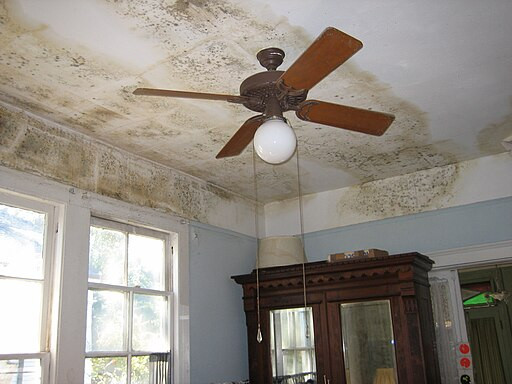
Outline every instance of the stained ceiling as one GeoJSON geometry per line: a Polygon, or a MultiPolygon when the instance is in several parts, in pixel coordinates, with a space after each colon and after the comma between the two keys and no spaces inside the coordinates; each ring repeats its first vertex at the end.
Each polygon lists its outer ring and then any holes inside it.
{"type": "MultiPolygon", "coordinates": [[[[239,157],[218,160],[214,157],[240,125],[255,114],[242,106],[222,102],[163,98],[131,95],[136,87],[147,87],[238,94],[239,84],[248,76],[264,70],[254,57],[260,49],[275,46],[283,49],[287,55],[281,69],[285,70],[326,26],[333,26],[361,40],[364,48],[310,91],[308,97],[395,114],[396,120],[384,136],[374,137],[301,121],[291,113],[286,114],[298,135],[302,191],[308,193],[329,190],[503,152],[501,141],[512,133],[512,4],[510,0],[428,2],[404,0],[333,1],[203,0],[4,0],[0,4],[0,99],[67,127],[245,196],[254,197],[252,150],[249,146],[239,157]]],[[[279,167],[257,162],[259,198],[265,202],[297,195],[297,163],[293,160],[279,167]]]]}

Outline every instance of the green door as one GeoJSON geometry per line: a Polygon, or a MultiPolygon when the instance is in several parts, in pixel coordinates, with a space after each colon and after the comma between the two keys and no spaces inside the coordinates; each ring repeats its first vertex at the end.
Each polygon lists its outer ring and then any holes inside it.
{"type": "Polygon", "coordinates": [[[474,368],[475,382],[479,384],[503,384],[512,383],[512,367],[510,363],[512,360],[512,337],[510,321],[505,303],[500,303],[490,307],[466,309],[466,320],[472,353],[474,368]]]}

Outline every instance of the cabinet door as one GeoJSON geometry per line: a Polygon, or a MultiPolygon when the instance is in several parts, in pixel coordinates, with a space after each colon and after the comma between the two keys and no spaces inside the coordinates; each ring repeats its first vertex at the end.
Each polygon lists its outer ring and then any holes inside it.
{"type": "Polygon", "coordinates": [[[330,337],[331,367],[331,376],[326,379],[327,384],[398,384],[396,364],[395,341],[392,322],[390,301],[386,299],[351,302],[337,302],[328,304],[330,337]]]}
{"type": "Polygon", "coordinates": [[[317,373],[316,369],[315,336],[313,317],[313,311],[311,307],[301,307],[297,308],[291,308],[270,310],[270,350],[273,382],[278,383],[286,383],[305,382],[308,380],[316,380],[317,373]]]}
{"type": "MultiPolygon", "coordinates": [[[[328,364],[328,343],[327,322],[325,312],[325,305],[319,302],[315,304],[308,304],[307,309],[303,307],[272,309],[268,311],[269,356],[270,356],[268,367],[269,373],[264,383],[286,384],[307,383],[321,383],[324,376],[329,369],[328,364]]],[[[318,301],[316,297],[310,301],[318,301]]]]}

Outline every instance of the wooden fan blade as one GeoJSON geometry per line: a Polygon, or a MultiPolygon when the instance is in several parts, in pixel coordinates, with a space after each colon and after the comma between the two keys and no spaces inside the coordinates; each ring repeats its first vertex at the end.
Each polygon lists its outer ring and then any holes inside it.
{"type": "Polygon", "coordinates": [[[280,78],[277,83],[281,82],[284,88],[291,88],[295,90],[309,90],[335,69],[347,60],[360,49],[362,48],[362,42],[332,27],[329,27],[323,31],[321,35],[313,42],[280,78]]]}
{"type": "Polygon", "coordinates": [[[257,115],[247,120],[238,130],[221,150],[217,155],[216,158],[221,158],[235,156],[240,154],[244,150],[254,137],[256,131],[259,127],[265,120],[265,117],[262,115],[257,115]]]}
{"type": "Polygon", "coordinates": [[[309,121],[335,127],[364,133],[377,136],[381,136],[386,131],[393,121],[395,117],[390,114],[330,103],[314,100],[307,100],[299,105],[299,108],[296,112],[297,117],[305,121],[309,121]]]}
{"type": "Polygon", "coordinates": [[[169,90],[163,89],[141,88],[137,88],[133,93],[134,95],[159,96],[181,98],[197,99],[214,100],[218,100],[225,101],[233,103],[238,103],[242,104],[249,100],[247,97],[231,95],[221,94],[203,93],[184,91],[169,90]]]}

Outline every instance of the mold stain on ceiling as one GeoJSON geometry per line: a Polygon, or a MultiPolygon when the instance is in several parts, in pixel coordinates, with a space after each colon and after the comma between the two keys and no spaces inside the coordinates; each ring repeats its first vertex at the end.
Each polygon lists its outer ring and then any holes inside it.
{"type": "Polygon", "coordinates": [[[337,211],[341,218],[356,213],[367,217],[382,218],[412,214],[442,207],[444,202],[450,198],[459,176],[459,164],[455,164],[447,166],[418,172],[404,177],[399,176],[386,179],[382,179],[349,188],[346,195],[337,203],[337,211]]]}
{"type": "MultiPolygon", "coordinates": [[[[240,83],[251,74],[263,71],[255,57],[258,50],[271,46],[281,47],[287,55],[281,69],[287,69],[315,37],[266,6],[254,1],[144,0],[67,1],[7,0],[0,5],[0,99],[108,143],[245,196],[253,197],[252,151],[249,147],[239,157],[216,160],[215,155],[244,121],[255,114],[241,106],[219,102],[135,96],[131,93],[137,86],[233,94],[237,94],[240,83]]],[[[310,91],[310,98],[392,113],[397,118],[383,137],[374,137],[300,121],[292,114],[287,115],[298,136],[302,193],[312,193],[419,171],[502,151],[499,146],[486,143],[490,138],[493,143],[511,134],[510,116],[481,129],[480,145],[461,146],[455,138],[434,139],[433,130],[446,127],[432,127],[428,113],[419,106],[397,95],[391,86],[358,65],[355,60],[349,60],[310,91]]],[[[297,196],[296,162],[276,167],[261,162],[257,163],[260,201],[278,200],[297,196]]]]}

